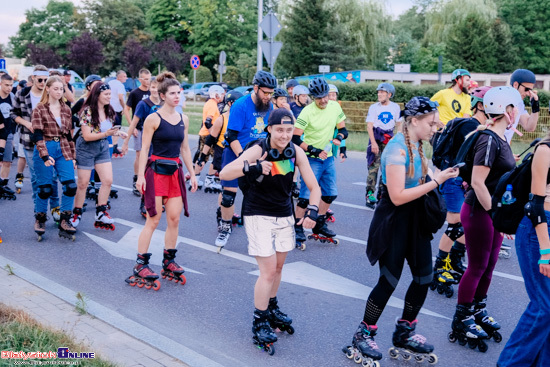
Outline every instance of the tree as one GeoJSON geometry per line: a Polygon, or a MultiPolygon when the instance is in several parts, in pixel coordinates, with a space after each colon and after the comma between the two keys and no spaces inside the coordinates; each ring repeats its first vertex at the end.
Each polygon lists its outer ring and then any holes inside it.
{"type": "MultiPolygon", "coordinates": [[[[196,81],[197,83],[202,82],[210,82],[214,81],[210,69],[202,65],[196,70],[196,81]]],[[[193,80],[192,76],[193,72],[191,72],[190,75],[190,80],[193,80]]]]}
{"type": "Polygon", "coordinates": [[[172,38],[156,43],[152,46],[153,52],[153,60],[159,65],[164,66],[164,68],[177,74],[181,74],[189,64],[191,55],[183,51],[181,45],[172,38]]]}
{"type": "Polygon", "coordinates": [[[30,44],[40,45],[39,48],[47,47],[60,55],[65,56],[67,52],[66,47],[69,41],[77,35],[78,31],[75,27],[75,18],[76,10],[72,2],[68,1],[62,1],[50,0],[45,8],[40,9],[32,8],[25,12],[26,21],[20,24],[19,29],[16,35],[10,38],[10,44],[13,49],[14,57],[25,58],[29,57],[31,50],[26,46],[30,44]]]}
{"type": "MultiPolygon", "coordinates": [[[[233,87],[237,87],[241,85],[241,78],[239,73],[239,69],[235,66],[229,65],[230,66],[226,66],[226,71],[223,75],[223,81],[229,85],[233,87]]],[[[218,73],[218,77],[219,79],[219,75],[218,73]]]]}
{"type": "Polygon", "coordinates": [[[420,47],[420,42],[411,35],[410,31],[403,29],[398,30],[393,38],[393,42],[392,47],[390,51],[390,56],[388,62],[390,64],[412,64],[415,56],[418,52],[420,47]]]}
{"type": "Polygon", "coordinates": [[[104,59],[103,54],[103,45],[88,32],[85,32],[74,38],[69,44],[69,54],[68,56],[71,68],[85,75],[88,75],[92,73],[97,73],[104,59]]]}
{"type": "Polygon", "coordinates": [[[344,25],[340,23],[337,23],[332,26],[327,39],[319,41],[322,47],[323,52],[314,54],[316,60],[318,60],[319,64],[330,66],[332,72],[356,69],[365,67],[367,64],[367,59],[365,55],[359,52],[357,46],[353,45],[348,33],[347,33],[344,25]]]}
{"type": "Polygon", "coordinates": [[[520,65],[536,73],[550,73],[550,66],[548,62],[550,58],[550,8],[547,0],[534,0],[530,1],[510,0],[497,0],[504,21],[509,25],[512,36],[513,44],[521,48],[521,53],[519,53],[520,65]]]}
{"type": "Polygon", "coordinates": [[[125,43],[122,55],[122,59],[124,63],[124,66],[131,76],[135,78],[137,77],[140,69],[148,66],[151,60],[151,52],[142,45],[139,41],[134,38],[130,38],[125,43]]]}
{"type": "Polygon", "coordinates": [[[59,68],[62,63],[62,57],[50,46],[46,44],[37,44],[31,43],[28,45],[29,53],[29,60],[32,65],[41,64],[49,68],[59,68]]]}
{"type": "Polygon", "coordinates": [[[404,13],[399,16],[397,20],[393,23],[394,34],[403,36],[408,33],[412,39],[418,42],[422,42],[426,33],[427,29],[426,20],[426,9],[421,9],[415,5],[404,13]]]}
{"type": "MultiPolygon", "coordinates": [[[[235,63],[239,71],[240,81],[239,85],[243,84],[247,85],[251,84],[255,73],[256,73],[256,54],[257,56],[256,49],[250,53],[243,53],[239,54],[235,63]]],[[[278,66],[277,62],[275,66],[278,66]]]]}
{"type": "Polygon", "coordinates": [[[148,24],[153,34],[157,40],[162,40],[170,38],[175,39],[179,44],[187,45],[189,41],[189,33],[186,29],[185,24],[187,22],[184,17],[185,16],[188,2],[181,0],[155,0],[146,15],[148,24]]]}

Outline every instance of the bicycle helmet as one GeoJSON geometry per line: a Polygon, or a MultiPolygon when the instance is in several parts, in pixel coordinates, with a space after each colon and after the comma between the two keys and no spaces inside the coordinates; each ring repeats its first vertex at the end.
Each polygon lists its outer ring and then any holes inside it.
{"type": "Polygon", "coordinates": [[[290,79],[286,84],[286,89],[293,88],[291,87],[295,87],[300,84],[298,82],[296,79],[290,79]]]}
{"type": "Polygon", "coordinates": [[[328,84],[329,88],[329,92],[334,92],[338,94],[339,94],[338,88],[333,84],[328,84]]]}
{"type": "Polygon", "coordinates": [[[244,95],[240,92],[235,90],[232,90],[227,92],[224,98],[224,102],[226,105],[230,102],[234,102],[243,96],[244,95]]]}
{"type": "Polygon", "coordinates": [[[220,85],[212,85],[208,90],[209,97],[212,98],[216,98],[216,96],[223,96],[223,95],[225,91],[220,85]]]}
{"type": "Polygon", "coordinates": [[[313,78],[309,83],[309,91],[311,95],[315,98],[322,98],[327,96],[329,91],[329,87],[328,84],[324,78],[313,78]]]}
{"type": "Polygon", "coordinates": [[[459,77],[467,76],[471,76],[468,70],[464,69],[457,69],[452,72],[451,80],[455,80],[459,77]]]}
{"type": "Polygon", "coordinates": [[[484,95],[493,87],[489,86],[482,86],[484,87],[477,88],[470,92],[471,100],[471,108],[475,108],[478,102],[483,102],[484,95]]]}
{"type": "Polygon", "coordinates": [[[435,101],[431,101],[428,97],[418,96],[417,97],[413,97],[410,101],[406,103],[403,113],[404,116],[419,116],[427,114],[436,111],[439,105],[439,103],[435,101]]]}
{"type": "Polygon", "coordinates": [[[499,87],[495,87],[486,92],[483,99],[484,108],[486,114],[498,115],[505,114],[507,106],[512,105],[515,107],[519,107],[522,101],[520,93],[514,88],[505,86],[501,86],[499,87]]]}
{"type": "Polygon", "coordinates": [[[268,72],[260,70],[255,75],[252,83],[253,85],[257,85],[260,87],[273,88],[273,89],[277,87],[277,81],[274,75],[268,72]]]}
{"type": "Polygon", "coordinates": [[[535,74],[531,71],[526,69],[518,69],[513,72],[511,76],[510,83],[513,86],[515,82],[522,83],[531,83],[535,84],[536,82],[536,78],[535,74]]]}
{"type": "Polygon", "coordinates": [[[93,75],[89,75],[85,80],[85,86],[88,90],[89,89],[91,84],[96,81],[101,81],[101,77],[95,74],[91,74],[93,75]]]}
{"type": "Polygon", "coordinates": [[[395,96],[395,88],[392,84],[388,83],[380,83],[377,88],[376,90],[379,91],[381,90],[391,94],[391,98],[395,96]]]}
{"type": "Polygon", "coordinates": [[[301,95],[309,95],[310,93],[308,88],[302,85],[297,85],[293,90],[293,97],[301,95]]]}
{"type": "Polygon", "coordinates": [[[273,96],[273,98],[285,97],[289,97],[287,91],[281,88],[275,88],[273,96]]]}

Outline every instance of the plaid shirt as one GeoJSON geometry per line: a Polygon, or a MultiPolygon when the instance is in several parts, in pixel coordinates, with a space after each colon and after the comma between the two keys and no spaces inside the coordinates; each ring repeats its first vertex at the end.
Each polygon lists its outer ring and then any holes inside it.
{"type": "MultiPolygon", "coordinates": [[[[33,113],[30,91],[32,87],[26,87],[16,92],[15,98],[13,106],[15,115],[22,118],[27,121],[31,122],[32,111],[33,113]]],[[[32,134],[29,129],[28,129],[22,125],[18,125],[21,133],[20,138],[20,142],[26,150],[30,150],[34,149],[34,143],[32,139],[32,134]]]]}
{"type": "Polygon", "coordinates": [[[34,110],[32,114],[32,126],[35,132],[40,129],[43,133],[43,140],[36,141],[36,148],[38,151],[41,158],[49,155],[46,145],[46,141],[52,140],[54,138],[60,138],[60,144],[63,156],[67,160],[75,160],[75,146],[73,140],[70,141],[66,138],[71,136],[72,120],[72,116],[70,108],[65,103],[61,103],[61,129],[59,126],[49,108],[49,103],[39,103],[34,110]]]}

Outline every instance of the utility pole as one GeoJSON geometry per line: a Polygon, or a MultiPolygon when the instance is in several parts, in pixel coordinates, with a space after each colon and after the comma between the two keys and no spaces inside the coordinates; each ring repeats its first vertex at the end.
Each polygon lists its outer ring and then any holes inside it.
{"type": "Polygon", "coordinates": [[[263,0],[258,0],[258,18],[257,33],[258,31],[257,40],[257,71],[263,70],[262,69],[263,58],[262,55],[261,42],[263,38],[262,30],[260,26],[261,21],[262,23],[263,15],[263,0]]]}

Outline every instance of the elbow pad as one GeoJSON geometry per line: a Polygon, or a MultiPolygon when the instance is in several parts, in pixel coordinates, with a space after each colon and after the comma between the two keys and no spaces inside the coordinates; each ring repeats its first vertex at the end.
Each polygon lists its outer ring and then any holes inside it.
{"type": "Polygon", "coordinates": [[[292,141],[295,145],[300,146],[303,141],[302,140],[300,135],[293,135],[292,137],[292,141]]]}
{"type": "Polygon", "coordinates": [[[334,138],[341,141],[347,139],[348,135],[348,132],[346,128],[344,127],[338,129],[338,135],[334,138]]]}
{"type": "Polygon", "coordinates": [[[208,117],[204,122],[205,127],[208,129],[210,129],[212,126],[212,118],[210,117],[208,117]]]}
{"type": "Polygon", "coordinates": [[[205,139],[205,140],[204,144],[211,148],[216,142],[217,141],[217,137],[211,136],[213,135],[208,135],[205,139]]]}
{"type": "Polygon", "coordinates": [[[34,142],[37,142],[43,140],[43,131],[40,129],[36,129],[35,131],[34,129],[33,138],[34,142]]]}
{"type": "Polygon", "coordinates": [[[530,219],[534,227],[542,223],[545,223],[547,220],[544,208],[544,204],[545,196],[541,196],[530,193],[529,196],[529,200],[524,207],[524,211],[526,216],[530,219]]]}
{"type": "Polygon", "coordinates": [[[227,141],[229,145],[234,141],[238,141],[237,140],[239,132],[235,130],[229,129],[227,129],[225,136],[225,140],[227,141]]]}

